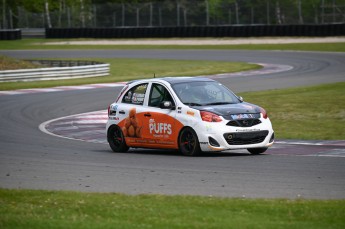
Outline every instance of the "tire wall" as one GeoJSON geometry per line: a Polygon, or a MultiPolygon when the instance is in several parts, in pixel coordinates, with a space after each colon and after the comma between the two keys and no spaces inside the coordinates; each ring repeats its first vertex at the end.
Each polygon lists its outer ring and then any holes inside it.
{"type": "Polygon", "coordinates": [[[150,38],[191,37],[262,37],[266,36],[270,37],[299,36],[311,37],[334,36],[345,36],[345,24],[323,24],[321,25],[267,25],[221,26],[204,26],[182,27],[134,27],[112,28],[52,28],[46,29],[46,38],[150,38]]]}

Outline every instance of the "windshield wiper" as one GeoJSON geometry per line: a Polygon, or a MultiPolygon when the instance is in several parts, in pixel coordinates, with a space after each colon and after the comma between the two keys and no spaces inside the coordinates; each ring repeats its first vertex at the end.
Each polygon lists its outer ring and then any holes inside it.
{"type": "Polygon", "coordinates": [[[203,104],[205,105],[222,105],[229,104],[233,104],[235,103],[227,102],[215,102],[211,103],[203,104]]]}
{"type": "Polygon", "coordinates": [[[185,105],[194,106],[204,106],[202,104],[196,103],[190,102],[192,103],[184,103],[185,105]]]}

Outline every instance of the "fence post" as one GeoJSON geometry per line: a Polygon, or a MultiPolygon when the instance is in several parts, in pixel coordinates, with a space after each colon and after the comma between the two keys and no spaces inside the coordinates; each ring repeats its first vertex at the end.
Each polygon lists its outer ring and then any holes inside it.
{"type": "Polygon", "coordinates": [[[125,25],[125,6],[123,2],[122,4],[122,27],[126,26],[125,25]]]}
{"type": "Polygon", "coordinates": [[[206,26],[209,26],[209,5],[208,0],[205,0],[206,10],[206,26]]]}
{"type": "Polygon", "coordinates": [[[269,1],[267,0],[266,8],[267,18],[267,23],[269,26],[270,22],[270,14],[269,5],[269,1]]]}
{"type": "Polygon", "coordinates": [[[152,27],[153,25],[153,5],[151,1],[150,4],[150,19],[149,26],[152,27]]]}
{"type": "Polygon", "coordinates": [[[3,17],[3,29],[6,29],[7,26],[6,23],[7,25],[6,20],[6,0],[3,0],[3,7],[2,5],[3,9],[2,15],[3,17]]]}
{"type": "Polygon", "coordinates": [[[180,26],[180,5],[178,1],[177,4],[177,26],[180,26]]]}
{"type": "Polygon", "coordinates": [[[235,2],[236,17],[236,24],[239,24],[239,15],[238,11],[239,11],[238,7],[238,3],[237,0],[235,2]]]}

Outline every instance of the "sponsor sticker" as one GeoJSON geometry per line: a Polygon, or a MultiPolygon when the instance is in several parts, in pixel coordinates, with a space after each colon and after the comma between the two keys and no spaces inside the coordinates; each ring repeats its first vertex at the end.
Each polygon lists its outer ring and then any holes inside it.
{"type": "Polygon", "coordinates": [[[246,119],[255,118],[255,115],[253,114],[235,114],[231,115],[231,117],[233,120],[246,119]]]}
{"type": "Polygon", "coordinates": [[[135,104],[142,104],[144,100],[145,94],[142,94],[134,93],[132,97],[132,103],[135,104]]]}
{"type": "Polygon", "coordinates": [[[247,132],[260,131],[260,129],[236,129],[236,132],[247,132]]]}
{"type": "Polygon", "coordinates": [[[155,145],[156,146],[161,146],[164,148],[176,148],[178,147],[176,139],[177,139],[179,131],[183,126],[179,121],[168,115],[162,115],[161,113],[151,112],[137,112],[134,106],[133,108],[131,108],[127,117],[120,121],[118,125],[120,126],[125,137],[127,145],[131,147],[131,146],[142,147],[155,145]],[[150,116],[146,115],[150,113],[150,116]]]}
{"type": "Polygon", "coordinates": [[[118,121],[119,119],[119,117],[114,117],[110,116],[109,119],[112,120],[118,121]]]}
{"type": "Polygon", "coordinates": [[[196,114],[192,111],[187,111],[187,115],[194,116],[196,114]]]}
{"type": "Polygon", "coordinates": [[[150,119],[149,122],[149,131],[154,137],[159,138],[169,138],[169,134],[170,136],[172,133],[172,125],[168,123],[166,123],[160,122],[162,123],[157,122],[153,119],[150,119]]]}
{"type": "Polygon", "coordinates": [[[207,132],[212,131],[212,125],[208,124],[206,124],[205,127],[207,132]]]}
{"type": "Polygon", "coordinates": [[[111,108],[112,110],[117,111],[118,107],[118,105],[112,105],[111,108]]]}

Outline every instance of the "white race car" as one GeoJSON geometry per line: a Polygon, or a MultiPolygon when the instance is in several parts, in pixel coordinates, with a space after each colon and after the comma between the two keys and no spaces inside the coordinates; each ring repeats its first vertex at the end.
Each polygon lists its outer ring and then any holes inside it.
{"type": "Polygon", "coordinates": [[[258,106],[244,102],[242,98],[237,96],[225,86],[218,82],[207,78],[191,77],[168,77],[131,81],[121,91],[115,103],[111,104],[108,109],[107,140],[113,152],[126,152],[130,147],[143,148],[177,149],[186,156],[194,156],[204,152],[240,149],[246,149],[253,154],[259,154],[264,152],[274,143],[274,132],[270,121],[265,110],[258,106]]]}

